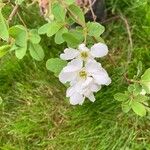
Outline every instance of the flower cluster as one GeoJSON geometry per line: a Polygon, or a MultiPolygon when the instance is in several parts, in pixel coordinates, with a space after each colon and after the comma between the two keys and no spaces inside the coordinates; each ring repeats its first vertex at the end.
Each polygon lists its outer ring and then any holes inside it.
{"type": "Polygon", "coordinates": [[[62,83],[66,84],[65,83],[69,82],[70,87],[67,89],[66,96],[70,98],[70,103],[73,105],[78,105],[76,104],[82,105],[86,97],[87,98],[93,102],[95,101],[94,92],[98,92],[101,88],[102,85],[108,85],[112,82],[108,75],[106,71],[101,65],[101,64],[96,61],[95,58],[102,57],[108,54],[108,46],[102,43],[97,43],[92,46],[91,49],[87,48],[84,44],[80,44],[78,48],[79,49],[67,48],[65,49],[63,54],[60,55],[60,58],[64,60],[71,60],[66,67],[64,67],[59,75],[59,79],[62,83]]]}

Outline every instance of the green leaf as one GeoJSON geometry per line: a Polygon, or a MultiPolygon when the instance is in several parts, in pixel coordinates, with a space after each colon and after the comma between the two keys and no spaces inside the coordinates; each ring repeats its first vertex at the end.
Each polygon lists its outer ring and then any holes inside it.
{"type": "Polygon", "coordinates": [[[46,23],[48,24],[45,24],[38,29],[38,34],[46,34],[51,23],[46,23]]]}
{"type": "Polygon", "coordinates": [[[10,51],[10,52],[15,50],[19,48],[18,47],[15,43],[11,46],[10,51]]]}
{"type": "Polygon", "coordinates": [[[135,100],[139,102],[146,102],[149,98],[147,96],[143,95],[140,95],[136,96],[135,100]]]}
{"type": "Polygon", "coordinates": [[[19,47],[15,50],[15,54],[18,59],[21,59],[25,56],[27,48],[25,47],[19,47]]]}
{"type": "Polygon", "coordinates": [[[29,39],[32,43],[37,44],[40,42],[41,38],[38,34],[38,30],[36,29],[32,29],[31,31],[30,29],[29,35],[29,39]]]}
{"type": "Polygon", "coordinates": [[[129,99],[129,96],[125,94],[121,93],[116,93],[114,96],[114,98],[118,101],[125,101],[129,99]]]}
{"type": "Polygon", "coordinates": [[[61,59],[57,58],[53,58],[49,59],[46,63],[46,68],[51,71],[57,76],[58,76],[61,71],[67,64],[67,62],[61,59]]]}
{"type": "Polygon", "coordinates": [[[62,36],[63,34],[68,32],[68,29],[67,28],[63,28],[61,29],[56,33],[55,38],[55,43],[57,44],[61,44],[65,41],[64,40],[62,36]]]}
{"type": "Polygon", "coordinates": [[[87,25],[88,35],[90,36],[99,37],[105,30],[104,26],[103,26],[100,24],[96,22],[88,22],[87,25]]]}
{"type": "Polygon", "coordinates": [[[130,84],[128,87],[128,91],[131,93],[134,93],[132,92],[136,89],[135,88],[134,84],[130,84]]]}
{"type": "Polygon", "coordinates": [[[24,1],[26,0],[15,0],[15,3],[19,5],[24,1]]]}
{"type": "Polygon", "coordinates": [[[124,113],[128,113],[130,111],[131,107],[128,103],[122,103],[122,110],[124,113]]]}
{"type": "Polygon", "coordinates": [[[44,52],[42,48],[39,44],[35,44],[29,43],[29,50],[30,54],[35,60],[39,61],[43,60],[45,55],[44,56],[44,52]]]}
{"type": "Polygon", "coordinates": [[[4,45],[0,47],[0,59],[2,57],[10,50],[11,46],[9,45],[4,45]]]}
{"type": "Polygon", "coordinates": [[[142,75],[140,83],[141,83],[141,84],[148,94],[150,94],[150,68],[148,69],[147,69],[143,75],[142,75]]]}
{"type": "Polygon", "coordinates": [[[64,9],[60,3],[55,3],[54,5],[53,3],[52,12],[53,16],[54,15],[56,20],[61,22],[65,22],[65,18],[66,14],[65,7],[64,9]]]}
{"type": "Polygon", "coordinates": [[[75,0],[65,0],[65,2],[69,5],[73,4],[74,2],[75,4],[75,0]]]}
{"type": "Polygon", "coordinates": [[[10,35],[15,39],[15,44],[20,47],[25,47],[23,48],[27,47],[28,34],[24,26],[20,25],[15,25],[17,26],[12,26],[9,30],[10,35]]]}
{"type": "Polygon", "coordinates": [[[66,17],[66,21],[65,19],[66,24],[70,25],[68,26],[73,26],[74,22],[75,23],[73,19],[69,17],[66,17]]]}
{"type": "Polygon", "coordinates": [[[56,22],[51,22],[49,25],[47,32],[47,36],[50,37],[57,33],[62,26],[63,25],[56,22]]]}
{"type": "Polygon", "coordinates": [[[72,47],[72,48],[76,47],[83,42],[84,38],[82,34],[81,33],[76,31],[71,31],[73,32],[64,33],[63,35],[63,39],[67,42],[68,46],[68,47],[72,47]]]}
{"type": "Polygon", "coordinates": [[[138,102],[134,101],[131,106],[133,110],[137,115],[141,116],[141,117],[146,115],[146,110],[143,104],[142,104],[138,102]]]}
{"type": "Polygon", "coordinates": [[[141,79],[144,81],[150,81],[150,68],[149,69],[148,68],[142,76],[141,79]]]}
{"type": "Polygon", "coordinates": [[[81,8],[73,4],[71,5],[67,8],[70,16],[75,22],[82,26],[85,26],[85,19],[84,14],[81,8]]]}
{"type": "Polygon", "coordinates": [[[8,41],[9,37],[8,26],[5,19],[2,14],[1,9],[0,10],[0,38],[1,38],[6,41],[8,41]]]}
{"type": "Polygon", "coordinates": [[[134,95],[139,95],[141,93],[142,89],[141,85],[137,83],[134,83],[134,87],[135,87],[133,94],[134,92],[134,95]]]}

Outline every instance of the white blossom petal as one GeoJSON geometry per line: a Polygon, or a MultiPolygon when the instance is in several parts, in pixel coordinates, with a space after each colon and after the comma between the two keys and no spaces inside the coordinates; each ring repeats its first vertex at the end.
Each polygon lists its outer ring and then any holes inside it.
{"type": "Polygon", "coordinates": [[[74,92],[70,98],[70,104],[75,105],[79,104],[82,105],[84,101],[85,97],[83,95],[76,92],[74,92]]]}
{"type": "Polygon", "coordinates": [[[98,44],[94,44],[91,48],[91,55],[94,57],[102,57],[107,55],[108,53],[108,48],[106,44],[102,43],[96,43],[98,44]]]}
{"type": "Polygon", "coordinates": [[[63,69],[59,75],[59,78],[60,82],[65,83],[69,82],[75,79],[76,78],[76,74],[73,72],[64,72],[63,69]]]}
{"type": "Polygon", "coordinates": [[[73,88],[72,86],[68,88],[66,92],[66,97],[71,97],[75,91],[74,86],[73,88]]]}
{"type": "Polygon", "coordinates": [[[83,65],[83,61],[79,59],[75,59],[73,60],[70,62],[69,62],[67,66],[63,68],[64,72],[73,72],[77,71],[81,69],[83,65]]]}
{"type": "Polygon", "coordinates": [[[99,84],[100,85],[109,85],[111,83],[111,79],[109,77],[105,72],[102,71],[97,74],[93,74],[93,78],[95,79],[95,83],[99,84]]]}
{"type": "Polygon", "coordinates": [[[93,93],[90,93],[87,97],[90,101],[94,102],[95,101],[95,97],[93,93]]]}
{"type": "Polygon", "coordinates": [[[97,84],[93,84],[90,86],[90,90],[93,92],[98,92],[101,88],[101,86],[97,84]]]}
{"type": "Polygon", "coordinates": [[[79,92],[77,93],[83,94],[84,93],[84,89],[83,82],[84,81],[80,80],[78,81],[73,85],[74,89],[74,91],[79,92]]]}
{"type": "Polygon", "coordinates": [[[86,88],[87,87],[92,83],[93,79],[92,77],[87,77],[87,79],[81,84],[82,88],[86,88]]]}
{"type": "Polygon", "coordinates": [[[78,48],[80,52],[81,51],[89,51],[89,50],[86,46],[85,44],[80,44],[78,48]]]}
{"type": "Polygon", "coordinates": [[[75,49],[71,48],[66,48],[64,51],[64,53],[60,55],[60,58],[64,60],[70,60],[75,58],[79,55],[79,51],[75,49]]]}
{"type": "Polygon", "coordinates": [[[87,72],[92,73],[94,73],[98,71],[103,69],[100,63],[99,63],[95,61],[90,61],[86,63],[85,67],[87,71],[87,72]]]}

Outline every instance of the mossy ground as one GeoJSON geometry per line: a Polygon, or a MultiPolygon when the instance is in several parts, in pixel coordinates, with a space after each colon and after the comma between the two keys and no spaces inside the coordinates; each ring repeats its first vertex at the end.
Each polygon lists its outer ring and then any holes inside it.
{"type": "Polygon", "coordinates": [[[110,55],[117,66],[113,65],[111,59],[106,57],[102,60],[102,64],[108,71],[112,79],[112,84],[107,87],[103,87],[101,91],[96,94],[96,102],[92,103],[87,100],[83,106],[70,106],[68,101],[65,97],[65,88],[52,73],[46,70],[45,66],[45,62],[48,57],[57,57],[65,47],[54,45],[53,40],[43,39],[43,45],[46,49],[47,57],[43,62],[37,62],[33,60],[28,56],[21,61],[17,60],[13,54],[5,57],[0,62],[0,95],[3,101],[0,107],[0,149],[3,150],[150,150],[150,118],[149,114],[145,117],[141,118],[136,116],[133,112],[126,114],[122,112],[120,103],[114,100],[113,96],[116,92],[121,91],[127,88],[127,83],[122,75],[126,71],[131,79],[136,74],[137,68],[136,68],[139,61],[143,62],[143,71],[150,66],[150,5],[147,0],[133,0],[135,1],[125,0],[122,1],[114,0],[107,1],[108,17],[112,17],[112,14],[124,17],[121,19],[120,18],[109,21],[106,25],[106,32],[102,35],[110,49],[110,55]],[[131,46],[129,40],[129,35],[127,31],[127,25],[124,19],[127,19],[130,30],[132,36],[133,48],[131,46]],[[127,54],[132,51],[132,58],[129,64],[127,65],[128,58],[127,54]]]}

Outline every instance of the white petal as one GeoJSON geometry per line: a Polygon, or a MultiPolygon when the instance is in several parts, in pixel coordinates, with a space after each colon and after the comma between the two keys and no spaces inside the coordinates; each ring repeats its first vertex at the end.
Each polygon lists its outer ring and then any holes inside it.
{"type": "Polygon", "coordinates": [[[111,84],[112,81],[110,77],[108,77],[107,82],[105,85],[109,86],[107,85],[111,84]]]}
{"type": "Polygon", "coordinates": [[[108,48],[106,44],[102,43],[96,43],[98,44],[94,44],[91,48],[91,55],[95,57],[102,57],[107,55],[108,53],[108,48]]]}
{"type": "Polygon", "coordinates": [[[79,48],[80,51],[89,51],[89,49],[84,45],[86,44],[80,44],[78,48],[79,48]]]}
{"type": "Polygon", "coordinates": [[[60,55],[60,58],[64,60],[70,60],[75,58],[79,55],[79,51],[75,49],[71,48],[66,48],[64,51],[64,53],[60,55]]]}
{"type": "Polygon", "coordinates": [[[75,91],[74,87],[69,87],[66,92],[66,97],[71,97],[75,91]]]}
{"type": "Polygon", "coordinates": [[[73,72],[77,71],[81,69],[83,65],[83,61],[79,59],[75,59],[71,61],[71,63],[70,61],[66,67],[65,66],[63,70],[65,71],[63,72],[73,72]]]}
{"type": "Polygon", "coordinates": [[[93,84],[90,86],[90,90],[93,92],[98,92],[101,88],[101,86],[97,84],[93,84]]]}
{"type": "Polygon", "coordinates": [[[76,74],[73,72],[64,72],[63,69],[59,75],[59,79],[61,81],[59,82],[66,83],[75,79],[76,78],[76,74]]]}
{"type": "Polygon", "coordinates": [[[93,93],[89,94],[91,95],[87,95],[89,96],[87,97],[90,101],[94,102],[95,101],[95,97],[93,93]]]}
{"type": "Polygon", "coordinates": [[[90,101],[94,102],[95,101],[95,97],[93,93],[94,92],[91,92],[88,88],[87,90],[84,94],[84,96],[88,98],[90,101]]]}
{"type": "MultiPolygon", "coordinates": [[[[70,86],[75,86],[73,85],[77,84],[78,80],[78,76],[76,76],[76,78],[70,82],[70,86]]],[[[77,75],[78,75],[78,74],[77,73],[77,75]]]]}
{"type": "Polygon", "coordinates": [[[87,77],[87,79],[80,85],[84,88],[86,88],[92,83],[93,79],[92,77],[87,77]]]}
{"type": "Polygon", "coordinates": [[[81,94],[84,94],[87,90],[88,89],[89,89],[93,81],[93,78],[91,77],[87,77],[87,79],[85,80],[80,80],[74,84],[75,90],[76,91],[81,94]]]}
{"type": "Polygon", "coordinates": [[[70,104],[75,105],[79,104],[82,105],[84,101],[85,97],[84,99],[84,96],[76,92],[70,97],[70,104]]]}
{"type": "Polygon", "coordinates": [[[99,74],[93,74],[93,78],[95,79],[95,83],[99,84],[100,85],[109,85],[111,82],[111,80],[108,75],[104,72],[100,72],[99,74]]]}
{"type": "Polygon", "coordinates": [[[84,81],[80,80],[74,84],[74,87],[75,91],[81,94],[85,93],[84,92],[84,88],[83,85],[84,81]]]}
{"type": "Polygon", "coordinates": [[[90,61],[86,63],[85,67],[87,71],[87,72],[92,73],[94,73],[103,69],[100,63],[99,63],[95,61],[90,61]]]}

